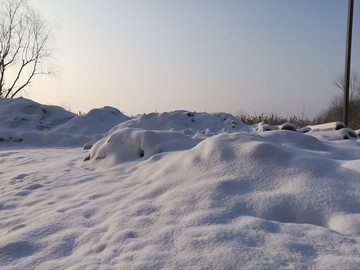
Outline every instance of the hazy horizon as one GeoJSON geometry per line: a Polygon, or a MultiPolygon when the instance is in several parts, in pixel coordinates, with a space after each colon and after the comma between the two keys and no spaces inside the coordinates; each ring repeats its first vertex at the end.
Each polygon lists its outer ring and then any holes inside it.
{"type": "MultiPolygon", "coordinates": [[[[236,114],[240,112],[253,113],[275,113],[279,115],[314,116],[326,107],[335,94],[339,94],[333,83],[336,76],[344,70],[347,1],[324,0],[312,1],[261,0],[223,1],[168,1],[162,0],[142,1],[69,1],[29,0],[30,4],[49,20],[56,22],[55,36],[57,40],[59,72],[56,78],[43,77],[35,80],[25,96],[39,102],[64,106],[76,111],[86,112],[92,108],[114,106],[129,115],[155,111],[170,111],[180,109],[211,112],[222,111],[236,114]]],[[[359,53],[359,20],[355,4],[352,68],[360,71],[356,57],[359,53]]]]}

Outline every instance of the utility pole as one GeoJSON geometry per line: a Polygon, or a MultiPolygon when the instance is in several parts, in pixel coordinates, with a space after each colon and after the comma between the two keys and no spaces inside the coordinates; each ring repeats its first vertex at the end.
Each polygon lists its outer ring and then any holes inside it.
{"type": "Polygon", "coordinates": [[[348,127],[349,113],[349,92],[350,80],[351,58],[351,51],[352,37],[353,15],[354,0],[348,0],[348,5],[347,28],[346,43],[345,64],[345,81],[344,98],[344,102],[343,121],[346,127],[347,125],[348,127]]]}

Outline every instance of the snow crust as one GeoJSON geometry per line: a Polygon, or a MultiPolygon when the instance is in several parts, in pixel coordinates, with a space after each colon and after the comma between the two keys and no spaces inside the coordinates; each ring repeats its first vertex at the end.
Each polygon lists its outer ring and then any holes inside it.
{"type": "Polygon", "coordinates": [[[85,116],[76,116],[57,107],[46,107],[51,117],[46,114],[49,128],[41,130],[37,128],[43,113],[37,109],[35,114],[29,114],[27,105],[35,106],[32,101],[21,99],[12,102],[0,100],[0,137],[7,132],[25,140],[18,142],[4,140],[0,144],[0,269],[360,269],[360,152],[359,137],[350,136],[351,129],[333,130],[309,127],[304,134],[301,130],[274,128],[262,123],[248,127],[231,115],[219,113],[213,114],[179,111],[146,115],[128,118],[115,109],[107,107],[94,111],[85,116]],[[74,140],[85,137],[92,138],[101,137],[87,152],[78,146],[65,148],[58,142],[65,138],[74,140]],[[12,126],[16,116],[28,119],[24,124],[12,126]],[[61,124],[53,124],[55,119],[68,119],[61,124]],[[53,145],[47,136],[58,136],[53,145]],[[31,131],[35,134],[34,141],[29,140],[31,131]],[[96,123],[100,129],[96,135],[96,123]]]}

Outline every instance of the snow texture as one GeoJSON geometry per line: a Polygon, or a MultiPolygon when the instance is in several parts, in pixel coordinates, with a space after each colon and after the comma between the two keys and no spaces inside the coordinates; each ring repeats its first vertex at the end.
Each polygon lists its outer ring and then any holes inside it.
{"type": "Polygon", "coordinates": [[[301,130],[274,128],[263,123],[253,126],[246,126],[233,116],[221,113],[213,114],[179,111],[145,115],[129,119],[114,108],[105,107],[83,116],[76,116],[57,107],[38,105],[30,100],[0,100],[0,134],[8,133],[24,139],[18,142],[7,139],[0,142],[0,269],[360,269],[360,152],[359,137],[350,135],[351,129],[307,128],[304,134],[301,130]],[[46,140],[47,133],[76,142],[90,133],[92,137],[103,136],[86,150],[46,140]],[[17,116],[29,119],[20,125],[13,125],[17,116]],[[36,134],[38,141],[28,140],[30,132],[36,134]],[[37,129],[40,121],[49,128],[37,129]],[[44,113],[37,108],[45,108],[50,114],[44,113]],[[31,115],[28,108],[36,108],[31,115]],[[93,127],[99,123],[99,132],[93,127]],[[109,123],[101,126],[99,122],[109,123]]]}

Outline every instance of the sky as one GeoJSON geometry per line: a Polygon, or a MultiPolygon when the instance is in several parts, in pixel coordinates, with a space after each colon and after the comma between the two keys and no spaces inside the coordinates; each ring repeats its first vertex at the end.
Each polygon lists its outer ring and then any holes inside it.
{"type": "MultiPolygon", "coordinates": [[[[178,110],[258,114],[263,113],[272,113],[283,116],[302,116],[313,117],[326,107],[334,96],[341,93],[334,86],[335,77],[344,70],[347,5],[347,0],[226,0],[222,1],[204,0],[184,0],[180,1],[166,0],[108,0],[104,1],[84,0],[29,0],[30,4],[54,25],[57,76],[36,78],[25,96],[42,103],[60,105],[75,112],[86,112],[91,109],[106,106],[116,107],[127,115],[178,110]]],[[[355,4],[352,68],[360,72],[358,56],[360,52],[360,18],[359,7],[355,4]]]]}

